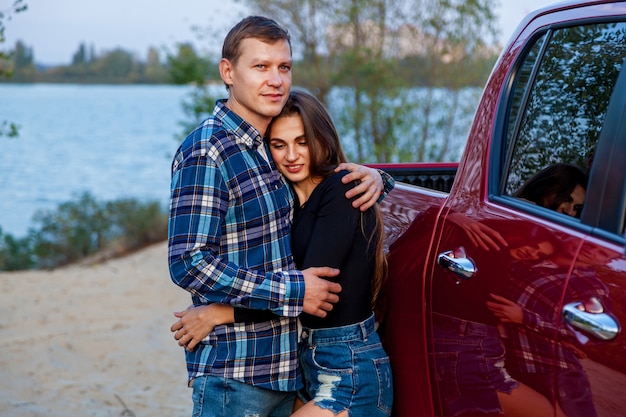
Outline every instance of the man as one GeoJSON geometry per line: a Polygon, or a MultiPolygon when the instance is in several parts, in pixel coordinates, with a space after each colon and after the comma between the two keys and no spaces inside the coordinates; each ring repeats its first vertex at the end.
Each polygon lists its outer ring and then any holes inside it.
{"type": "MultiPolygon", "coordinates": [[[[291,48],[289,34],[271,19],[254,16],[243,19],[225,37],[219,69],[229,92],[228,100],[217,101],[213,114],[185,138],[176,154],[172,166],[172,187],[169,232],[169,264],[172,280],[192,294],[193,304],[220,303],[272,311],[282,317],[266,322],[220,326],[200,345],[186,354],[190,385],[193,389],[194,416],[286,416],[290,414],[299,380],[297,361],[297,317],[302,311],[323,317],[338,299],[339,285],[321,278],[337,275],[337,270],[321,267],[297,271],[292,260],[289,238],[292,216],[293,196],[265,151],[262,138],[270,121],[281,112],[291,86],[291,48]]],[[[362,180],[346,196],[363,195],[354,202],[365,210],[377,200],[382,190],[382,182],[377,171],[351,165],[353,172],[345,177],[347,181],[362,180]]],[[[183,325],[178,331],[179,343],[185,343],[185,329],[183,325]]]]}

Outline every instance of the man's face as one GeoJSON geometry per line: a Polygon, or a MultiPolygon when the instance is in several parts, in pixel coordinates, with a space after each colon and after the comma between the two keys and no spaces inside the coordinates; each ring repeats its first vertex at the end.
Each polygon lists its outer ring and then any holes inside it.
{"type": "Polygon", "coordinates": [[[285,39],[274,43],[266,43],[254,38],[248,38],[241,41],[240,48],[241,53],[235,64],[234,62],[224,59],[220,62],[220,72],[223,80],[229,86],[230,94],[226,106],[256,128],[263,135],[269,123],[273,117],[279,114],[287,100],[292,80],[291,65],[292,67],[291,50],[289,44],[285,39]]]}

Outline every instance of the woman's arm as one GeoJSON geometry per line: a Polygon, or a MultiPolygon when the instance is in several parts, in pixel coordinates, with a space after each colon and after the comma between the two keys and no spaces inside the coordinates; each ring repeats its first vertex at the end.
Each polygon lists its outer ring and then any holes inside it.
{"type": "Polygon", "coordinates": [[[179,319],[172,325],[170,330],[174,333],[175,340],[188,351],[193,351],[196,345],[209,335],[216,326],[233,323],[261,322],[270,320],[279,316],[269,310],[257,310],[230,306],[224,304],[215,303],[211,304],[194,307],[190,307],[183,311],[173,313],[179,319]]]}
{"type": "Polygon", "coordinates": [[[173,313],[179,319],[171,326],[170,330],[174,333],[174,337],[178,342],[179,345],[184,347],[187,351],[193,351],[196,345],[202,341],[216,326],[234,322],[234,307],[225,304],[213,303],[213,304],[190,307],[183,311],[173,313]]]}

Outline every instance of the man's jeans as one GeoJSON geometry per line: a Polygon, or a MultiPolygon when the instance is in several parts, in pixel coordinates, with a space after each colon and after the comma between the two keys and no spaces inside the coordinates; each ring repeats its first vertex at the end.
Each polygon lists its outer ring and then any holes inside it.
{"type": "Polygon", "coordinates": [[[234,380],[211,376],[202,376],[194,379],[192,386],[193,390],[192,398],[194,404],[193,417],[288,417],[292,411],[296,393],[273,391],[253,386],[234,380]]]}

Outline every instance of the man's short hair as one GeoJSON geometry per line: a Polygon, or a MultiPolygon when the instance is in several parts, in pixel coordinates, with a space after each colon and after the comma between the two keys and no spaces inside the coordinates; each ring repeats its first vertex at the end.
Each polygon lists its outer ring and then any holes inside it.
{"type": "Polygon", "coordinates": [[[240,48],[242,40],[249,38],[253,38],[268,43],[274,43],[283,40],[287,40],[291,52],[290,36],[287,30],[278,25],[274,20],[261,16],[248,16],[235,25],[229,32],[224,40],[222,51],[222,58],[227,59],[235,64],[241,53],[240,48]]]}

